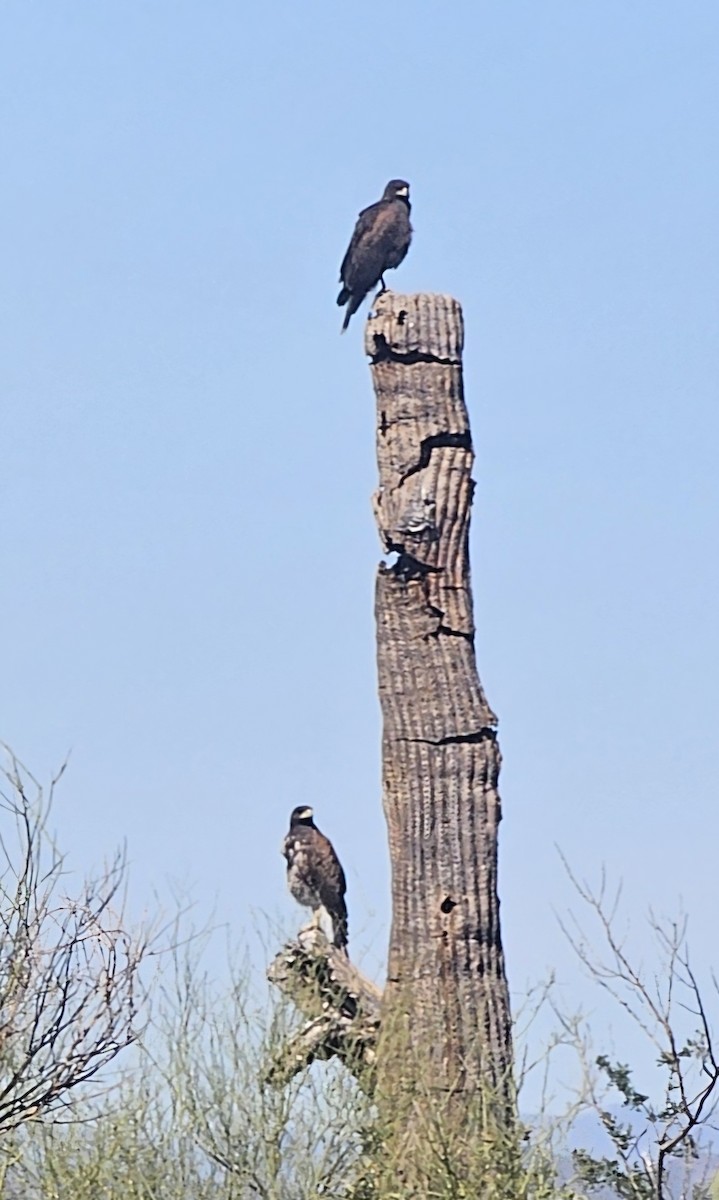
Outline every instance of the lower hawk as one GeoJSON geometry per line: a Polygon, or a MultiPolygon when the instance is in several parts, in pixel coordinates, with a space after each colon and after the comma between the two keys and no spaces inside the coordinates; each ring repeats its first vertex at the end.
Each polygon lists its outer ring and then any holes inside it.
{"type": "Polygon", "coordinates": [[[345,899],[346,887],[345,875],[331,842],[314,824],[312,807],[300,805],[292,811],[289,830],[283,842],[282,852],[287,862],[287,883],[292,896],[301,904],[313,910],[312,919],[306,929],[320,928],[323,910],[331,920],[334,946],[346,951],[348,939],[348,923],[345,899]]]}

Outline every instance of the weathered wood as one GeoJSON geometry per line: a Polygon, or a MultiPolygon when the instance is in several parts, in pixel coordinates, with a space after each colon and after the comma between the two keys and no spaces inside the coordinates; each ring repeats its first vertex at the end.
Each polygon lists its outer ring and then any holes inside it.
{"type": "Polygon", "coordinates": [[[500,931],[497,879],[497,833],[501,813],[497,783],[501,758],[496,736],[496,719],[484,695],[476,667],[468,537],[472,492],[473,451],[462,377],[463,326],[460,305],[448,296],[387,293],[378,298],[365,330],[377,405],[377,450],[380,487],[372,502],[383,546],[397,560],[379,567],[376,588],[377,658],[383,725],[383,805],[388,826],[392,876],[392,925],[377,1078],[391,1093],[398,1071],[384,1037],[402,1046],[401,1057],[424,1075],[423,1084],[446,1093],[490,1087],[508,1096],[511,1055],[510,1009],[500,931]]]}
{"type": "Polygon", "coordinates": [[[267,977],[292,1001],[308,1020],[299,1032],[281,1047],[267,1074],[268,1081],[281,1085],[316,1059],[325,1060],[336,1054],[355,1075],[366,1090],[372,1091],[382,992],[355,967],[344,953],[333,946],[319,930],[304,932],[299,940],[288,943],[275,958],[267,970],[267,977]]]}

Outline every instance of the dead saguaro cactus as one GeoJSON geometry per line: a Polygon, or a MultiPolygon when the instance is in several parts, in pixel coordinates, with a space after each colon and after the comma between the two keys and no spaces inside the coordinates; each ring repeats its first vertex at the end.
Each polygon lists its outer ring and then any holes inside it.
{"type": "Polygon", "coordinates": [[[379,488],[373,503],[380,536],[389,561],[380,565],[376,587],[377,661],[383,724],[383,805],[388,827],[392,875],[392,927],[377,1068],[379,1085],[391,1093],[403,1075],[421,1072],[423,1085],[445,1095],[476,1094],[486,1088],[503,1097],[510,1097],[511,1037],[509,1001],[500,931],[497,879],[497,838],[501,807],[497,786],[501,758],[496,735],[496,719],[484,695],[476,667],[468,539],[472,493],[473,450],[462,376],[463,323],[460,305],[449,296],[383,293],[366,325],[366,341],[376,399],[379,488]]]}
{"type": "Polygon", "coordinates": [[[476,667],[468,538],[472,492],[473,449],[462,379],[463,326],[460,305],[448,296],[383,293],[365,327],[376,401],[379,488],[374,498],[375,517],[388,561],[379,567],[376,591],[377,659],[383,722],[383,804],[388,826],[392,876],[392,923],[387,982],[383,995],[323,939],[288,944],[270,967],[269,976],[294,1002],[309,1021],[270,1069],[270,1077],[280,1083],[314,1059],[338,1055],[368,1089],[390,1099],[396,1132],[418,1125],[393,1103],[400,1093],[448,1101],[450,1110],[475,1122],[485,1098],[500,1101],[499,1121],[512,1112],[510,1009],[500,932],[496,845],[501,810],[497,786],[501,758],[496,736],[496,719],[485,698],[476,667]]]}

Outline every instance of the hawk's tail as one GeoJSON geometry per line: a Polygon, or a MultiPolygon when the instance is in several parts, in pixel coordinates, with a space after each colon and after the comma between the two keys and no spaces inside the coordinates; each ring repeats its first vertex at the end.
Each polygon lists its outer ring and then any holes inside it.
{"type": "Polygon", "coordinates": [[[341,910],[332,913],[333,943],[336,948],[346,951],[348,940],[348,921],[346,907],[343,905],[341,910]]]}
{"type": "Polygon", "coordinates": [[[344,287],[338,298],[338,304],[346,302],[339,298],[346,295],[347,305],[341,332],[345,332],[348,327],[351,318],[361,305],[364,295],[349,292],[344,287]]]}

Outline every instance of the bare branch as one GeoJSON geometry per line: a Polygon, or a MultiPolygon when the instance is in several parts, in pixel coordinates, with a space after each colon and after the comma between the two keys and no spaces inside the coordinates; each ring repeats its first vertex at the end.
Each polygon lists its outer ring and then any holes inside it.
{"type": "MultiPolygon", "coordinates": [[[[708,1123],[719,1097],[719,1071],[708,1013],[700,986],[688,960],[686,916],[664,923],[650,912],[649,923],[662,958],[661,970],[650,977],[633,960],[616,931],[617,903],[608,904],[604,872],[597,890],[579,882],[561,855],[566,872],[578,895],[598,922],[604,951],[597,952],[585,937],[579,923],[572,917],[573,929],[560,920],[561,927],[591,978],[611,996],[639,1027],[657,1051],[658,1063],[665,1071],[664,1100],[660,1106],[653,1105],[648,1096],[634,1088],[628,1068],[599,1055],[595,1062],[609,1084],[619,1091],[624,1106],[632,1113],[633,1124],[619,1122],[610,1114],[584,1059],[585,1079],[590,1079],[588,1097],[611,1139],[625,1187],[640,1189],[636,1194],[662,1200],[669,1157],[696,1155],[696,1134],[708,1123]],[[643,1148],[643,1141],[652,1139],[655,1158],[643,1148]]],[[[598,1162],[585,1155],[587,1170],[598,1168],[598,1162]]]]}
{"type": "Polygon", "coordinates": [[[3,861],[0,882],[0,1133],[5,1133],[28,1121],[67,1111],[71,1090],[94,1079],[140,1033],[140,967],[152,941],[148,928],[131,935],[125,928],[123,914],[126,859],[122,851],[98,874],[85,881],[77,897],[64,892],[65,862],[46,830],[53,790],[65,767],[58,771],[48,794],[4,745],[9,762],[0,773],[0,846],[3,861]]]}

